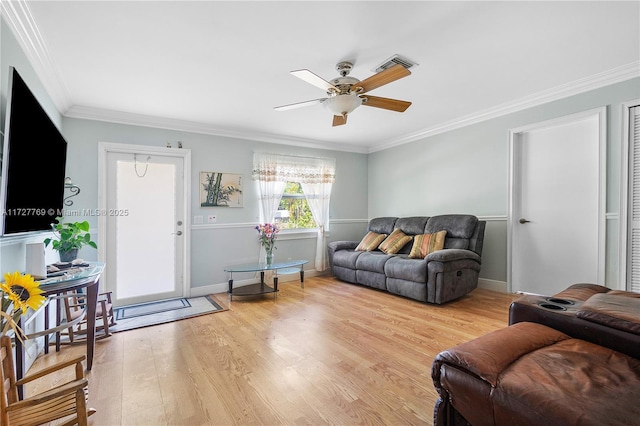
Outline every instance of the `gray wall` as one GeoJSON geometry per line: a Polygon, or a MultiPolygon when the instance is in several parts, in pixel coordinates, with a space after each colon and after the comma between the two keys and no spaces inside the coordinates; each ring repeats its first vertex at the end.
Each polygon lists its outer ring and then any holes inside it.
{"type": "Polygon", "coordinates": [[[448,213],[469,213],[488,219],[481,278],[498,281],[507,281],[507,227],[509,152],[509,129],[604,106],[608,106],[607,129],[607,220],[606,285],[617,289],[618,271],[618,219],[620,199],[620,183],[622,131],[621,103],[640,98],[640,79],[631,80],[517,112],[378,152],[369,155],[369,216],[400,215],[430,215],[448,213]]]}
{"type": "MultiPolygon", "coordinates": [[[[184,149],[190,149],[192,154],[191,175],[191,216],[215,214],[218,218],[215,225],[191,225],[191,288],[227,282],[224,266],[235,263],[258,260],[259,248],[256,231],[252,228],[258,223],[259,212],[257,187],[250,177],[254,151],[336,158],[336,182],[333,186],[330,211],[331,223],[330,239],[352,238],[356,227],[358,233],[366,225],[367,211],[367,155],[335,151],[319,150],[193,133],[72,118],[65,118],[63,127],[69,146],[67,172],[83,189],[75,199],[73,208],[78,210],[96,208],[98,203],[98,142],[157,146],[164,147],[169,142],[174,148],[180,140],[184,149]],[[243,174],[245,178],[243,192],[244,208],[201,208],[199,204],[199,175],[200,171],[218,171],[243,174]]],[[[303,258],[311,260],[307,268],[314,268],[316,238],[314,234],[281,235],[277,246],[276,259],[303,258]]],[[[97,227],[97,217],[88,217],[94,228],[97,227]]]]}
{"type": "MultiPolygon", "coordinates": [[[[192,150],[192,215],[206,215],[214,210],[199,208],[197,189],[199,172],[215,170],[242,173],[249,178],[253,150],[337,158],[337,180],[332,197],[330,240],[361,238],[368,218],[386,215],[404,216],[449,213],[471,213],[488,220],[481,277],[487,280],[507,281],[506,219],[508,190],[508,130],[516,127],[602,106],[608,106],[607,183],[607,286],[617,286],[618,230],[621,147],[621,103],[640,97],[640,79],[631,80],[476,124],[368,155],[302,148],[215,136],[62,117],[47,94],[36,74],[5,22],[1,20],[0,83],[0,123],[4,129],[8,66],[16,66],[52,118],[61,128],[69,143],[67,172],[83,188],[73,208],[97,208],[97,142],[110,142],[159,146],[182,141],[184,148],[192,150]]],[[[252,226],[257,222],[258,212],[255,188],[247,178],[243,209],[216,209],[217,225],[191,226],[192,288],[222,283],[227,279],[222,270],[225,264],[241,258],[255,258],[258,251],[252,226]]],[[[9,271],[24,268],[24,241],[2,238],[0,242],[0,271],[9,271]]],[[[282,258],[303,256],[313,260],[316,239],[307,234],[288,239],[282,238],[277,254],[282,258]]],[[[92,260],[97,254],[87,249],[80,256],[92,260]]],[[[47,260],[56,261],[51,252],[47,260]]],[[[95,227],[95,218],[87,218],[95,227]]]]}

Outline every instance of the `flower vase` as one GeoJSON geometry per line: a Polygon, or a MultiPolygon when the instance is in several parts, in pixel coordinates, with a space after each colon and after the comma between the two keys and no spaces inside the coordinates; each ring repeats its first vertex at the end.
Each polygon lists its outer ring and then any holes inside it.
{"type": "Polygon", "coordinates": [[[267,265],[271,265],[273,262],[273,252],[269,250],[267,250],[265,256],[265,264],[267,265]]]}

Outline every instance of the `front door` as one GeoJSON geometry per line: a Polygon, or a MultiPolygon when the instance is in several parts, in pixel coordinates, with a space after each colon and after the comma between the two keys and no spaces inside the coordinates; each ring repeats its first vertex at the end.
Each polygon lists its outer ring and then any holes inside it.
{"type": "Polygon", "coordinates": [[[510,237],[510,284],[512,292],[518,292],[552,295],[575,283],[591,283],[604,284],[604,207],[605,203],[604,166],[604,110],[597,110],[531,126],[512,132],[512,178],[509,225],[510,237]]]}
{"type": "Polygon", "coordinates": [[[106,289],[112,291],[115,306],[119,306],[184,296],[188,295],[185,268],[186,208],[184,175],[186,159],[182,150],[175,156],[171,150],[146,147],[118,146],[110,145],[105,153],[105,172],[106,204],[104,221],[106,242],[106,289]]]}

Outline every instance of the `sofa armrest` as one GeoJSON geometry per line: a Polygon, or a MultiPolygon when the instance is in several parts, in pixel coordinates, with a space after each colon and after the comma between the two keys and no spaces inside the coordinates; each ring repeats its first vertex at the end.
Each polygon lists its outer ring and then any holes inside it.
{"type": "Polygon", "coordinates": [[[354,249],[358,246],[359,242],[353,241],[334,241],[329,243],[328,242],[328,246],[329,250],[334,252],[340,250],[347,249],[345,250],[354,249]]]}
{"type": "Polygon", "coordinates": [[[428,262],[432,261],[443,262],[449,262],[459,260],[474,260],[481,264],[481,257],[476,253],[472,251],[464,249],[443,249],[431,253],[426,256],[425,259],[428,262]]]}
{"type": "Polygon", "coordinates": [[[440,368],[442,364],[453,365],[487,382],[492,386],[496,386],[500,374],[510,365],[526,354],[535,350],[570,338],[566,334],[539,324],[523,322],[515,324],[505,328],[493,331],[473,340],[462,343],[437,355],[432,366],[432,378],[437,391],[440,386],[440,368]],[[508,348],[504,346],[505,341],[509,342],[508,348]]]}
{"type": "Polygon", "coordinates": [[[333,269],[333,260],[335,252],[341,250],[353,250],[358,246],[359,242],[353,241],[334,241],[327,244],[327,248],[329,264],[329,268],[333,269]]]}

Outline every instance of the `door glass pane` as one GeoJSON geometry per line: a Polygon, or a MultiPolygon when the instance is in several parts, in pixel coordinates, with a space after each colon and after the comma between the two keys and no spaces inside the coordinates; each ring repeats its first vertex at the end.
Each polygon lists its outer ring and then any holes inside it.
{"type": "Polygon", "coordinates": [[[116,283],[118,299],[128,298],[170,292],[174,290],[175,264],[175,256],[176,252],[174,231],[176,222],[175,199],[176,166],[172,164],[154,163],[150,161],[145,164],[119,160],[116,169],[116,210],[119,214],[116,218],[117,271],[116,276],[116,283]]]}

